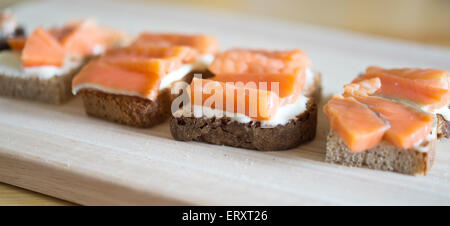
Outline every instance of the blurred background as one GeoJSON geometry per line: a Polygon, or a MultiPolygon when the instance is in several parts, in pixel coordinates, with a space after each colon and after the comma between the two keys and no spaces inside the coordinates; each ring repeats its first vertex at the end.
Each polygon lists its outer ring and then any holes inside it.
{"type": "MultiPolygon", "coordinates": [[[[450,47],[450,0],[152,0],[122,0],[129,2],[158,2],[166,4],[181,4],[206,8],[208,10],[228,11],[285,20],[293,22],[306,23],[328,27],[342,29],[374,35],[388,37],[422,43],[450,47]]],[[[4,8],[10,5],[32,0],[0,0],[0,8],[4,8]]]]}
{"type": "MultiPolygon", "coordinates": [[[[203,8],[206,10],[239,13],[288,21],[294,23],[304,23],[336,29],[341,29],[376,36],[439,46],[443,48],[450,48],[450,0],[153,0],[125,0],[130,3],[136,2],[142,3],[151,2],[159,2],[165,4],[179,4],[203,8]]],[[[65,205],[70,203],[0,183],[0,205],[65,205]]],[[[32,0],[0,0],[0,9],[24,2],[28,2],[32,0]]]]}
{"type": "MultiPolygon", "coordinates": [[[[277,0],[164,0],[158,2],[176,3],[194,5],[209,8],[216,10],[229,11],[268,17],[272,18],[312,24],[334,28],[343,29],[375,35],[402,39],[416,42],[440,45],[450,47],[450,0],[277,0]]],[[[146,2],[145,0],[139,2],[146,2]]]]}

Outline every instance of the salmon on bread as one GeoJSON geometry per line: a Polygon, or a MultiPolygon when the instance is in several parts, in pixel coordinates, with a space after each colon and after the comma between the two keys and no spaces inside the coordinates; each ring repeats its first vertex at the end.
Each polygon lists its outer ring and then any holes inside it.
{"type": "Polygon", "coordinates": [[[170,93],[172,86],[179,81],[190,83],[195,72],[202,71],[203,63],[202,58],[206,52],[213,54],[218,47],[215,38],[209,35],[205,40],[203,35],[165,34],[142,33],[131,45],[124,47],[109,50],[99,58],[88,65],[73,79],[73,94],[80,93],[85,104],[85,111],[92,116],[136,127],[150,127],[163,122],[170,114],[172,100],[179,95],[170,93]],[[208,40],[212,37],[214,41],[208,40]]]}
{"type": "Polygon", "coordinates": [[[364,74],[353,80],[353,82],[344,86],[343,96],[333,96],[324,107],[324,111],[329,121],[331,130],[327,139],[327,148],[326,161],[352,166],[365,166],[376,169],[385,170],[409,174],[427,173],[433,163],[435,150],[435,144],[441,130],[442,116],[432,106],[443,105],[448,108],[448,72],[440,70],[411,68],[385,69],[378,67],[369,67],[364,74]],[[370,134],[362,136],[366,133],[357,131],[369,131],[373,128],[378,128],[379,133],[370,134]],[[371,114],[354,111],[355,106],[368,110],[371,114]],[[374,116],[385,123],[384,132],[382,125],[374,121],[374,116]],[[342,107],[344,99],[350,99],[354,102],[347,101],[347,106],[342,107]],[[354,136],[349,136],[349,131],[353,131],[354,136]],[[338,108],[337,102],[341,102],[340,108],[338,108]]]}
{"type": "Polygon", "coordinates": [[[190,104],[175,112],[171,121],[171,133],[175,139],[185,141],[198,141],[261,150],[282,150],[292,148],[309,141],[315,137],[317,118],[317,103],[314,95],[308,95],[312,93],[320,93],[320,86],[315,78],[311,78],[306,88],[306,70],[311,68],[311,64],[305,53],[299,49],[289,50],[232,49],[218,54],[208,69],[214,74],[210,79],[201,79],[195,78],[189,87],[190,95],[190,104]]]}
{"type": "Polygon", "coordinates": [[[34,100],[48,103],[59,104],[73,97],[71,84],[74,76],[81,68],[81,67],[93,57],[126,42],[126,36],[120,31],[100,26],[90,19],[70,22],[60,27],[54,27],[49,29],[38,26],[29,36],[12,36],[7,39],[8,44],[12,51],[3,51],[1,58],[6,59],[3,63],[14,62],[18,62],[13,65],[11,64],[6,65],[12,69],[5,72],[5,75],[0,75],[0,79],[3,86],[0,94],[8,96],[34,100]]]}
{"type": "Polygon", "coordinates": [[[158,94],[161,81],[167,74],[178,69],[186,60],[192,58],[189,47],[176,47],[151,47],[145,48],[145,52],[141,49],[135,50],[128,47],[114,50],[87,65],[73,80],[73,87],[74,93],[87,86],[92,88],[115,93],[127,94],[155,100],[158,94]]]}
{"type": "Polygon", "coordinates": [[[359,102],[353,97],[345,97],[338,95],[334,95],[323,108],[324,112],[328,117],[331,129],[337,132],[351,150],[355,152],[361,152],[374,147],[380,143],[385,133],[390,127],[389,123],[383,120],[373,111],[369,109],[366,105],[359,102]]]}

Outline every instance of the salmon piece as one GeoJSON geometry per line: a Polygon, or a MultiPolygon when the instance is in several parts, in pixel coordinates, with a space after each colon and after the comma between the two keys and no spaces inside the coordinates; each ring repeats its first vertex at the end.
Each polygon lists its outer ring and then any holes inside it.
{"type": "Polygon", "coordinates": [[[259,90],[255,88],[241,86],[205,79],[194,78],[190,86],[190,96],[192,105],[209,107],[220,110],[235,113],[243,114],[251,118],[259,120],[269,120],[277,111],[279,104],[278,96],[274,93],[269,91],[259,90]],[[218,101],[222,100],[222,106],[221,106],[208,98],[218,97],[218,101]],[[215,94],[215,91],[222,92],[215,94]]]}
{"type": "Polygon", "coordinates": [[[331,129],[335,131],[339,135],[350,150],[354,152],[361,152],[377,146],[390,126],[380,118],[366,106],[360,103],[351,97],[343,97],[339,95],[334,95],[328,102],[323,109],[327,117],[328,117],[331,129]]]}
{"type": "Polygon", "coordinates": [[[413,147],[417,142],[425,138],[431,131],[434,120],[434,116],[433,115],[391,100],[379,97],[371,96],[355,96],[354,98],[360,102],[368,106],[371,110],[376,112],[385,120],[389,122],[390,126],[389,130],[387,130],[384,136],[384,139],[401,148],[406,149],[413,147]]]}
{"type": "Polygon", "coordinates": [[[378,94],[405,99],[421,104],[426,105],[435,104],[441,101],[444,96],[449,92],[449,73],[445,71],[430,69],[415,69],[411,68],[399,69],[385,69],[377,67],[368,67],[365,74],[360,77],[355,79],[353,82],[359,82],[363,80],[376,77],[380,78],[381,84],[381,88],[375,93],[378,94]]]}
{"type": "Polygon", "coordinates": [[[361,81],[344,85],[344,96],[353,96],[357,95],[362,96],[366,96],[371,95],[377,92],[381,87],[381,83],[380,78],[376,77],[369,79],[365,80],[361,80],[361,81]]]}
{"type": "Polygon", "coordinates": [[[65,38],[71,34],[75,29],[81,25],[83,21],[71,21],[73,22],[68,22],[68,23],[61,27],[55,27],[51,28],[48,30],[51,35],[52,35],[60,42],[65,38]]]}
{"type": "Polygon", "coordinates": [[[287,51],[252,50],[248,49],[233,49],[224,52],[217,55],[216,58],[209,68],[214,73],[219,75],[226,74],[274,74],[289,73],[300,67],[304,69],[311,67],[311,63],[306,55],[303,51],[298,49],[287,51]]]}
{"type": "Polygon", "coordinates": [[[450,101],[450,90],[442,97],[441,101],[435,103],[427,106],[427,110],[431,111],[442,108],[445,106],[448,106],[450,101]]]}
{"type": "Polygon", "coordinates": [[[276,74],[290,72],[300,67],[304,69],[311,67],[311,64],[304,51],[297,49],[286,51],[253,50],[249,49],[234,49],[223,52],[217,55],[215,61],[210,65],[210,70],[216,74],[250,74],[254,73],[265,74],[276,74]]]}
{"type": "Polygon", "coordinates": [[[139,73],[132,71],[125,70],[96,60],[89,63],[75,76],[72,82],[72,86],[74,90],[85,85],[93,85],[97,87],[101,87],[103,89],[110,90],[121,93],[126,92],[152,99],[156,99],[159,90],[160,78],[156,73],[151,76],[147,74],[139,73]]]}
{"type": "Polygon", "coordinates": [[[65,55],[65,51],[57,40],[48,32],[44,29],[38,26],[33,32],[26,41],[21,57],[22,63],[24,67],[39,66],[49,65],[58,66],[62,66],[64,61],[65,55]]]}
{"type": "Polygon", "coordinates": [[[157,74],[163,76],[180,67],[182,62],[178,61],[174,61],[159,59],[153,59],[145,57],[132,55],[119,54],[117,55],[107,55],[104,57],[102,57],[98,60],[113,66],[119,67],[123,69],[150,75],[157,74]]]}
{"type": "Polygon", "coordinates": [[[11,48],[12,49],[16,51],[22,51],[25,46],[26,40],[27,40],[26,37],[11,37],[13,38],[8,38],[7,41],[8,44],[11,48]]]}
{"type": "Polygon", "coordinates": [[[219,43],[216,37],[207,35],[197,34],[183,34],[161,33],[151,33],[145,32],[140,34],[136,40],[131,45],[143,45],[164,46],[166,47],[171,46],[186,46],[191,47],[199,51],[200,54],[214,54],[218,51],[219,47],[219,43]]]}
{"type": "Polygon", "coordinates": [[[177,60],[183,63],[193,63],[199,56],[198,51],[192,48],[183,46],[174,46],[166,47],[146,45],[133,45],[127,47],[109,50],[106,55],[131,55],[149,58],[156,58],[168,60],[177,60]]]}
{"type": "Polygon", "coordinates": [[[57,37],[60,42],[66,51],[70,53],[78,54],[83,56],[88,55],[92,55],[95,47],[97,46],[101,46],[106,49],[113,46],[119,42],[124,39],[124,34],[118,31],[112,29],[100,27],[92,20],[85,20],[81,21],[72,22],[59,29],[58,28],[52,29],[52,34],[57,37]]]}
{"type": "Polygon", "coordinates": [[[305,83],[305,69],[310,67],[311,63],[304,52],[300,50],[284,51],[250,50],[240,49],[233,49],[217,55],[215,59],[208,69],[215,74],[214,80],[224,82],[244,82],[242,83],[255,82],[260,89],[260,82],[264,82],[269,91],[277,92],[272,86],[272,82],[278,83],[278,94],[283,104],[295,102],[302,90],[305,83]]]}
{"type": "Polygon", "coordinates": [[[157,73],[161,76],[163,76],[179,68],[184,63],[192,62],[197,57],[197,51],[189,47],[163,47],[141,46],[132,46],[108,51],[107,54],[101,57],[100,61],[117,66],[125,69],[147,74],[148,73],[152,74],[157,73]]]}

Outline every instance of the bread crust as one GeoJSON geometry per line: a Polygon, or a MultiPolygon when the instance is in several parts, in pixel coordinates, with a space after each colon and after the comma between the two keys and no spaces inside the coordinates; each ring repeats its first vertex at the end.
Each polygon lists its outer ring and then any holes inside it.
{"type": "Polygon", "coordinates": [[[438,114],[437,115],[438,122],[437,127],[437,134],[438,138],[450,138],[450,121],[445,120],[445,119],[442,115],[438,114]]]}
{"type": "Polygon", "coordinates": [[[172,116],[170,120],[170,130],[174,139],[182,141],[199,141],[214,144],[231,146],[264,151],[273,151],[289,149],[310,141],[315,138],[317,122],[317,105],[312,97],[307,104],[307,110],[285,125],[279,125],[273,128],[262,128],[259,122],[240,123],[227,117],[217,118],[206,118],[186,117],[182,116],[176,118],[172,116]]]}
{"type": "Polygon", "coordinates": [[[68,100],[73,96],[71,86],[72,80],[75,74],[80,70],[81,66],[65,74],[67,75],[54,76],[48,79],[44,79],[34,76],[27,77],[25,76],[21,77],[4,75],[0,75],[0,95],[5,96],[30,100],[53,104],[60,104],[68,100]]]}
{"type": "Polygon", "coordinates": [[[408,149],[404,149],[398,148],[388,142],[384,141],[377,146],[371,149],[358,153],[352,152],[345,144],[338,134],[331,130],[330,131],[327,138],[327,145],[325,162],[328,162],[353,167],[366,167],[372,169],[396,172],[410,175],[423,174],[427,174],[431,168],[433,164],[435,156],[435,152],[436,139],[425,141],[420,145],[423,147],[427,147],[429,151],[423,152],[414,148],[408,149]]]}
{"type": "Polygon", "coordinates": [[[91,116],[126,125],[143,128],[151,127],[165,121],[170,114],[170,90],[166,89],[158,95],[158,98],[154,101],[134,96],[131,96],[112,94],[90,89],[82,89],[80,93],[83,100],[85,110],[88,115],[91,116]]]}

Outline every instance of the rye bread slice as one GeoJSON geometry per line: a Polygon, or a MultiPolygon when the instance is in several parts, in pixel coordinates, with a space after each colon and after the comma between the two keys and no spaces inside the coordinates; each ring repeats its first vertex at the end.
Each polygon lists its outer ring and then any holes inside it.
{"type": "Polygon", "coordinates": [[[73,96],[71,87],[72,79],[82,66],[74,69],[64,75],[53,76],[52,78],[46,79],[40,78],[36,76],[15,76],[0,74],[0,95],[5,96],[43,102],[53,104],[60,104],[68,100],[73,96]]]}
{"type": "Polygon", "coordinates": [[[163,90],[155,101],[134,96],[118,95],[90,89],[82,89],[79,94],[81,95],[86,113],[91,116],[114,122],[136,127],[144,128],[153,126],[165,121],[170,114],[170,102],[171,104],[170,90],[168,89],[163,90]]]}
{"type": "Polygon", "coordinates": [[[170,130],[174,139],[181,141],[197,141],[220,145],[224,145],[264,151],[272,151],[290,149],[314,139],[316,133],[317,117],[317,105],[312,98],[307,104],[307,110],[286,124],[277,126],[272,128],[262,128],[260,122],[240,123],[227,117],[217,118],[214,117],[210,118],[203,117],[199,118],[193,117],[172,117],[170,120],[170,130]]]}
{"type": "MultiPolygon", "coordinates": [[[[82,98],[86,113],[91,116],[122,124],[135,127],[144,128],[148,128],[164,122],[171,114],[171,101],[179,95],[172,95],[169,87],[160,91],[156,100],[151,100],[135,96],[124,95],[108,93],[91,89],[84,89],[79,92],[79,94],[82,98]]],[[[204,71],[193,71],[186,75],[182,80],[188,83],[192,81],[194,74],[200,73],[209,76],[210,72],[204,71]]]]}
{"type": "Polygon", "coordinates": [[[436,137],[428,141],[424,141],[420,146],[420,147],[429,149],[425,152],[413,148],[405,150],[397,147],[388,142],[384,141],[374,148],[358,153],[352,152],[345,144],[336,132],[330,130],[327,138],[326,149],[326,156],[325,161],[330,163],[339,164],[351,167],[364,167],[377,170],[389,171],[412,175],[421,174],[426,174],[431,168],[433,164],[435,155],[435,151],[436,137]]]}

